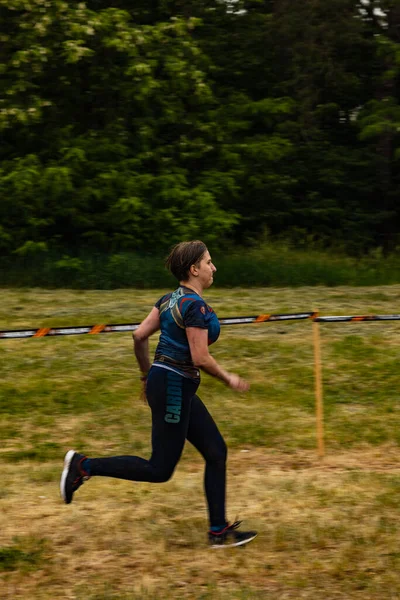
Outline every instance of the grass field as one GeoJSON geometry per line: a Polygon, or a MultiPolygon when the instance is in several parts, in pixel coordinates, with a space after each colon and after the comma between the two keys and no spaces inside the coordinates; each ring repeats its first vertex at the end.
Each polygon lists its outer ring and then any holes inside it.
{"type": "MultiPolygon", "coordinates": [[[[333,599],[394,600],[400,598],[399,446],[400,442],[399,396],[400,322],[321,324],[324,392],[326,458],[319,460],[316,450],[312,325],[306,321],[223,327],[220,340],[211,350],[221,365],[244,376],[252,383],[248,394],[238,394],[204,374],[200,394],[217,421],[229,447],[228,480],[228,517],[245,519],[245,526],[259,530],[259,537],[245,548],[211,551],[206,544],[207,515],[202,488],[203,462],[189,445],[171,481],[157,485],[94,478],[82,487],[69,507],[59,498],[59,479],[64,453],[72,447],[94,457],[121,454],[149,455],[150,418],[148,408],[139,401],[139,382],[129,333],[19,340],[0,340],[1,477],[0,496],[0,598],[37,600],[72,599],[82,600],[241,599],[333,599]]],[[[140,321],[164,290],[54,291],[22,289],[1,291],[0,329],[140,321]]],[[[322,314],[398,314],[399,285],[376,288],[287,288],[212,290],[206,296],[220,317],[319,309],[322,314]]]]}

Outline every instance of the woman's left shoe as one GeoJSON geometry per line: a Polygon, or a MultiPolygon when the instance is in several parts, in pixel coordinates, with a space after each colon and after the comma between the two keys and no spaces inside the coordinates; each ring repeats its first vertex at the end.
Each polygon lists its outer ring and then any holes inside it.
{"type": "Polygon", "coordinates": [[[87,457],[72,450],[69,450],[65,456],[64,461],[64,468],[61,476],[60,487],[61,494],[66,504],[71,503],[74,493],[84,482],[90,478],[90,475],[82,469],[82,463],[87,457]]]}

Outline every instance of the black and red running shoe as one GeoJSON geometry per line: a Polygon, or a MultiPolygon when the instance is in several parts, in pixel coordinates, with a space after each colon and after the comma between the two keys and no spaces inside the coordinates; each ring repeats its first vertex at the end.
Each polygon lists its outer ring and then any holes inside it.
{"type": "Polygon", "coordinates": [[[64,466],[60,482],[60,491],[65,503],[68,504],[72,502],[73,495],[84,482],[90,478],[89,474],[82,469],[82,463],[87,457],[72,450],[71,450],[66,453],[64,460],[64,466]]]}
{"type": "Polygon", "coordinates": [[[212,548],[229,547],[240,546],[248,543],[254,539],[257,535],[257,532],[253,531],[237,531],[242,521],[237,521],[230,525],[229,524],[222,530],[219,532],[208,531],[208,536],[209,542],[212,548]]]}

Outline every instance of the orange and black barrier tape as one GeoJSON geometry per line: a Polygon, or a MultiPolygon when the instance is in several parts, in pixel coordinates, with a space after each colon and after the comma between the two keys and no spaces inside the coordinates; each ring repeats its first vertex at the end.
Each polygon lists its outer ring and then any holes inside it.
{"type": "MultiPolygon", "coordinates": [[[[121,332],[134,331],[139,327],[140,323],[132,324],[99,324],[87,326],[52,327],[20,330],[4,330],[0,331],[0,339],[21,339],[35,337],[50,337],[66,335],[90,334],[92,335],[115,332],[121,332]]],[[[222,318],[219,321],[221,325],[229,325],[253,323],[260,323],[270,321],[299,320],[304,319],[312,319],[318,314],[314,312],[307,312],[305,313],[267,314],[255,316],[222,318]]]]}
{"type": "MultiPolygon", "coordinates": [[[[219,319],[220,325],[228,325],[271,322],[309,319],[315,322],[344,322],[383,321],[400,320],[400,314],[384,315],[334,316],[319,316],[319,312],[312,312],[271,314],[263,314],[255,316],[235,317],[223,318],[219,319]]],[[[115,332],[121,332],[134,331],[139,327],[140,323],[135,323],[131,324],[99,324],[87,326],[47,327],[18,330],[0,330],[0,339],[17,339],[60,336],[65,335],[91,334],[92,335],[115,332]]]]}
{"type": "Polygon", "coordinates": [[[400,314],[393,314],[391,315],[369,315],[347,316],[319,316],[314,319],[314,321],[319,322],[352,322],[375,321],[379,321],[400,320],[400,314]]]}

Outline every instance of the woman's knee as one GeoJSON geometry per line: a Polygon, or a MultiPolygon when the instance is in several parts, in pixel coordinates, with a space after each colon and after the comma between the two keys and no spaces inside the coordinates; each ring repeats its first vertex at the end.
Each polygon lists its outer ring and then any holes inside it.
{"type": "Polygon", "coordinates": [[[170,480],[174,472],[174,468],[154,468],[153,473],[152,482],[155,483],[162,483],[166,482],[170,480]]]}
{"type": "Polygon", "coordinates": [[[209,452],[207,454],[207,462],[217,464],[225,464],[227,459],[227,446],[222,437],[218,442],[213,444],[208,448],[209,452]]]}
{"type": "Polygon", "coordinates": [[[222,439],[221,445],[220,448],[220,460],[226,463],[228,451],[227,446],[224,440],[222,439]]]}

